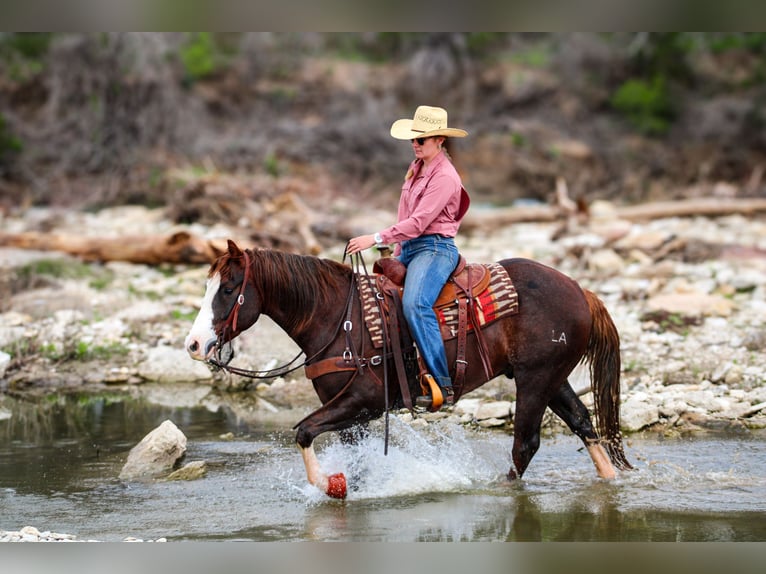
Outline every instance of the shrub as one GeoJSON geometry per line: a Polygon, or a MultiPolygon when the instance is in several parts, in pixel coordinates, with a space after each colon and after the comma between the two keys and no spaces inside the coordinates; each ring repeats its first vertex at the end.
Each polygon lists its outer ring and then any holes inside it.
{"type": "Polygon", "coordinates": [[[214,42],[210,33],[204,32],[191,34],[189,41],[180,49],[179,55],[185,71],[186,76],[191,80],[196,80],[204,78],[214,73],[217,67],[216,60],[216,51],[214,42]]]}
{"type": "Polygon", "coordinates": [[[650,82],[639,79],[628,80],[619,87],[611,98],[611,104],[613,108],[624,115],[633,126],[643,133],[650,135],[664,135],[668,130],[675,114],[667,84],[662,76],[657,76],[650,82]]]}
{"type": "Polygon", "coordinates": [[[22,150],[22,145],[21,140],[12,133],[7,125],[4,117],[0,114],[0,167],[10,161],[11,157],[22,150]]]}

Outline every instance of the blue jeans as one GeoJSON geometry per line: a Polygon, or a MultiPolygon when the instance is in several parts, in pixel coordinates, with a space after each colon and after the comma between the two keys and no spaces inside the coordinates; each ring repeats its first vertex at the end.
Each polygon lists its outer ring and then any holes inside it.
{"type": "Polygon", "coordinates": [[[459,255],[454,239],[437,235],[427,235],[402,242],[398,259],[407,266],[404,293],[402,301],[403,309],[409,328],[425,364],[429,372],[440,386],[447,387],[452,385],[448,367],[445,349],[436,315],[433,310],[433,306],[447,280],[456,267],[459,255]]]}

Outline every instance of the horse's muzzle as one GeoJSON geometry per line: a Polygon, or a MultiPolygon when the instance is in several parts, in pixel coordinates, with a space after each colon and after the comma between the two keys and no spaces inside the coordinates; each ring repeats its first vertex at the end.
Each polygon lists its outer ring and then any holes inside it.
{"type": "Polygon", "coordinates": [[[206,360],[210,358],[216,346],[217,342],[217,338],[212,338],[205,342],[204,347],[198,339],[195,338],[188,341],[186,347],[187,351],[191,357],[196,360],[206,360]]]}

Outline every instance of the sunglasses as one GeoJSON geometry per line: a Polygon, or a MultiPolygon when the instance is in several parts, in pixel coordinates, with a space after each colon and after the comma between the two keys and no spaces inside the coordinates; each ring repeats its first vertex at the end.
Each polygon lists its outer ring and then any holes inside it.
{"type": "Polygon", "coordinates": [[[413,142],[417,142],[420,146],[424,145],[425,141],[429,139],[431,139],[431,137],[423,137],[419,138],[415,138],[409,141],[413,142]]]}

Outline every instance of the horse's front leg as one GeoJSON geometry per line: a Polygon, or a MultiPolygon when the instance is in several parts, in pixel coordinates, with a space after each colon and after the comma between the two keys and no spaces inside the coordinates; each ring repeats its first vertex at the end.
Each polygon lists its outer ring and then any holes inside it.
{"type": "Polygon", "coordinates": [[[337,473],[329,476],[322,471],[312,443],[306,447],[302,447],[299,445],[306,470],[308,482],[318,488],[332,498],[344,499],[347,494],[347,483],[344,473],[337,473]]]}
{"type": "Polygon", "coordinates": [[[332,431],[342,431],[367,422],[382,414],[382,410],[370,406],[375,404],[374,390],[373,385],[360,387],[368,392],[364,394],[353,394],[350,388],[346,393],[336,397],[329,403],[312,413],[297,425],[296,441],[301,451],[306,469],[308,481],[331,497],[336,498],[345,498],[347,493],[347,482],[345,476],[341,473],[327,475],[322,470],[313,447],[313,442],[316,437],[325,432],[332,431]]]}

